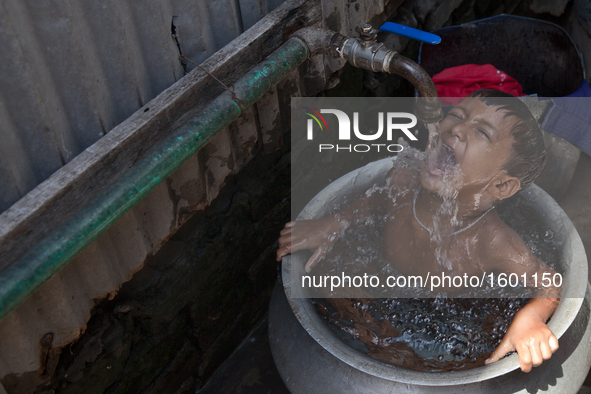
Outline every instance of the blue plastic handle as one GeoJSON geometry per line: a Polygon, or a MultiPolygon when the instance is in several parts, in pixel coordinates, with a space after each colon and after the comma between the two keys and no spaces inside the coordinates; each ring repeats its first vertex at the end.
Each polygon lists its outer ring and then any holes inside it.
{"type": "Polygon", "coordinates": [[[409,38],[423,42],[431,44],[439,44],[442,38],[437,35],[402,25],[396,23],[390,22],[385,22],[379,29],[380,32],[384,31],[388,32],[409,38]]]}

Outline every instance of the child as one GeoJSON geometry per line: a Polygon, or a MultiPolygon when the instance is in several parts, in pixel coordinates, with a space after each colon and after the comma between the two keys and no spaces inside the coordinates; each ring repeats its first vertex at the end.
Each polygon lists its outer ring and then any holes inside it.
{"type": "MultiPolygon", "coordinates": [[[[420,174],[408,168],[391,169],[386,178],[386,191],[357,200],[336,214],[319,219],[287,223],[280,236],[277,260],[290,253],[304,249],[314,251],[305,268],[308,273],[330,249],[344,230],[353,224],[362,222],[377,210],[383,210],[387,217],[384,230],[384,252],[387,259],[404,275],[422,275],[427,272],[470,276],[493,272],[515,273],[530,278],[537,273],[539,281],[545,272],[555,273],[548,266],[534,256],[519,236],[499,218],[493,206],[530,185],[543,168],[546,160],[542,134],[526,105],[513,96],[498,91],[482,90],[474,93],[452,109],[440,123],[442,147],[436,155],[428,155],[420,174]],[[434,242],[434,233],[440,234],[439,240],[434,242]],[[450,181],[457,183],[450,190],[450,181]],[[447,212],[443,207],[451,202],[447,212]]],[[[516,315],[503,340],[487,360],[487,364],[495,362],[511,351],[518,351],[521,368],[526,373],[546,360],[558,349],[558,340],[545,324],[555,310],[559,300],[559,288],[547,288],[543,298],[532,298],[516,315]]]]}

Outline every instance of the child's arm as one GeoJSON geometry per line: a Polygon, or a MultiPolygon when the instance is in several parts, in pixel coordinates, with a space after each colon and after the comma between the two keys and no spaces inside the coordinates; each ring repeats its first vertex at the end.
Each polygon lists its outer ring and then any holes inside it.
{"type": "MultiPolygon", "coordinates": [[[[538,298],[531,298],[527,304],[515,315],[513,321],[500,344],[486,361],[486,364],[493,363],[512,351],[517,351],[522,371],[529,372],[533,366],[538,366],[545,360],[549,359],[558,348],[558,340],[548,327],[546,323],[554,312],[560,299],[560,288],[551,286],[537,289],[538,298]]],[[[534,256],[519,236],[511,230],[499,235],[499,231],[491,244],[501,255],[502,264],[499,268],[502,272],[509,273],[525,274],[531,281],[527,285],[533,287],[535,282],[531,280],[533,274],[538,276],[537,284],[542,283],[543,273],[548,272],[553,276],[556,272],[534,256]]]]}
{"type": "Polygon", "coordinates": [[[556,308],[559,299],[555,298],[534,298],[529,301],[515,316],[512,323],[500,344],[486,361],[486,365],[492,363],[502,358],[508,353],[517,350],[522,371],[529,372],[533,366],[538,366],[545,360],[549,359],[554,352],[558,349],[558,340],[545,323],[550,317],[556,308]]]}
{"type": "Polygon", "coordinates": [[[284,256],[293,252],[305,249],[315,251],[306,264],[305,269],[307,273],[328,253],[336,241],[351,225],[365,221],[379,210],[385,210],[387,199],[395,191],[399,192],[408,191],[416,180],[416,176],[410,169],[400,169],[392,168],[386,176],[386,186],[383,190],[374,192],[369,196],[358,199],[337,213],[320,219],[288,222],[280,233],[279,244],[276,257],[278,262],[284,256]]]}
{"type": "Polygon", "coordinates": [[[355,201],[346,208],[335,214],[319,219],[288,222],[280,233],[279,243],[279,247],[277,251],[277,261],[280,261],[283,256],[301,250],[313,250],[314,252],[306,264],[305,269],[307,273],[329,252],[334,244],[338,239],[352,224],[360,221],[360,219],[369,217],[369,198],[365,197],[355,201]]]}

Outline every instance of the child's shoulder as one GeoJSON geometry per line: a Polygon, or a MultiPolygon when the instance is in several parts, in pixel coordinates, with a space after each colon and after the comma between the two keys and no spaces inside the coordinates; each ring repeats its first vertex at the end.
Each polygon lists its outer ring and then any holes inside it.
{"type": "Polygon", "coordinates": [[[509,226],[501,220],[498,214],[494,210],[484,219],[478,235],[481,252],[490,257],[495,257],[494,259],[497,263],[502,265],[519,263],[518,264],[529,263],[536,260],[531,251],[520,236],[509,226]]]}

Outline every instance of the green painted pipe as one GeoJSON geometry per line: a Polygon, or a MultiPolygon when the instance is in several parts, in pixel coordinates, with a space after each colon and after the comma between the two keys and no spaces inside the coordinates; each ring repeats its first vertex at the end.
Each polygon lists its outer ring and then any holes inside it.
{"type": "Polygon", "coordinates": [[[184,162],[199,150],[222,129],[239,117],[244,109],[252,105],[290,72],[299,66],[308,56],[308,48],[300,39],[292,38],[234,84],[234,98],[228,90],[216,98],[206,108],[149,152],[132,167],[34,247],[24,256],[0,274],[0,320],[5,317],[36,290],[70,261],[73,257],[94,240],[120,217],[137,203],[184,162]]]}

